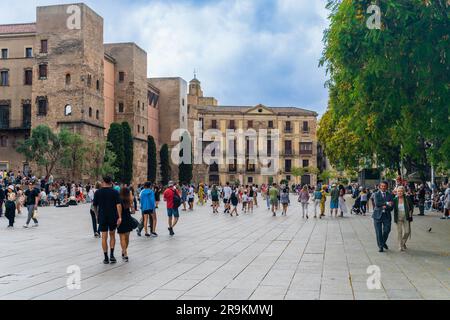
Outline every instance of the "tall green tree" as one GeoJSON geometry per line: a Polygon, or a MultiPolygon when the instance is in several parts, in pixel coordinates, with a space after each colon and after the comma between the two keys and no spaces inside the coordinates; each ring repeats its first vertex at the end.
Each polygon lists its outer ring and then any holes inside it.
{"type": "Polygon", "coordinates": [[[114,167],[118,168],[118,170],[115,174],[114,177],[116,181],[124,181],[124,167],[125,159],[124,134],[122,125],[117,123],[113,123],[110,127],[107,138],[108,145],[107,146],[108,150],[115,155],[114,167]]]}
{"type": "Polygon", "coordinates": [[[39,166],[44,168],[46,176],[48,176],[52,174],[55,168],[59,163],[64,154],[66,145],[62,136],[64,133],[55,134],[47,125],[40,125],[32,130],[30,138],[24,141],[20,142],[17,148],[17,152],[23,154],[27,160],[27,161],[34,162],[39,166]]]}
{"type": "Polygon", "coordinates": [[[133,178],[133,168],[134,150],[133,146],[134,146],[133,136],[131,128],[128,122],[123,122],[122,124],[124,139],[124,152],[125,156],[123,166],[123,182],[130,185],[133,178]]]}
{"type": "Polygon", "coordinates": [[[148,160],[147,167],[148,172],[147,175],[147,180],[153,183],[157,182],[156,181],[157,175],[157,154],[156,145],[155,141],[153,137],[149,135],[148,138],[148,155],[147,162],[148,160]]]}
{"type": "Polygon", "coordinates": [[[113,177],[119,170],[119,168],[115,167],[116,155],[112,152],[108,142],[104,141],[89,141],[88,144],[89,151],[89,155],[87,158],[86,173],[97,180],[99,180],[104,176],[108,175],[113,177]]]}
{"type": "Polygon", "coordinates": [[[318,135],[332,164],[341,169],[354,169],[375,164],[380,167],[399,171],[401,161],[410,172],[420,171],[423,179],[430,164],[441,168],[449,168],[450,140],[450,128],[449,124],[450,102],[449,85],[450,81],[449,4],[443,0],[430,1],[416,0],[381,0],[373,2],[381,8],[381,30],[369,29],[366,24],[370,14],[364,14],[373,1],[365,0],[329,0],[327,7],[331,10],[330,27],[326,30],[324,38],[325,45],[321,65],[325,65],[331,78],[327,83],[330,96],[328,110],[322,118],[318,135]]]}
{"type": "Polygon", "coordinates": [[[184,133],[181,139],[181,144],[186,147],[190,146],[189,151],[190,154],[188,158],[185,159],[188,161],[184,161],[184,152],[188,152],[188,150],[183,150],[185,149],[180,150],[180,154],[179,154],[181,161],[179,165],[179,182],[182,183],[191,183],[193,178],[193,166],[192,161],[193,163],[192,148],[192,142],[190,137],[188,133],[184,133]]]}
{"type": "Polygon", "coordinates": [[[68,169],[70,173],[71,180],[74,180],[82,176],[85,171],[85,167],[87,160],[87,153],[90,151],[87,144],[81,135],[69,131],[65,129],[62,129],[59,135],[64,146],[64,148],[60,162],[63,168],[68,169]]]}
{"type": "Polygon", "coordinates": [[[168,183],[171,179],[171,171],[169,155],[169,148],[167,144],[165,144],[161,147],[160,154],[160,161],[161,181],[163,185],[167,185],[168,183]]]}

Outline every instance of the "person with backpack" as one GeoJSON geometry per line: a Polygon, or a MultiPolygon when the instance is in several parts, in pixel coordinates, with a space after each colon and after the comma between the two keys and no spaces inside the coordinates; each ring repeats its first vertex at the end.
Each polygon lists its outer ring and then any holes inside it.
{"type": "Polygon", "coordinates": [[[282,215],[286,216],[287,214],[288,206],[290,205],[289,188],[284,188],[281,193],[280,196],[280,201],[282,205],[282,215]]]}
{"type": "Polygon", "coordinates": [[[163,194],[164,199],[167,205],[168,223],[169,227],[168,229],[171,236],[175,236],[174,229],[175,225],[178,223],[179,217],[179,208],[181,205],[181,198],[179,193],[174,182],[170,181],[167,189],[163,194]]]}
{"type": "Polygon", "coordinates": [[[237,188],[234,188],[231,194],[230,201],[233,208],[231,212],[230,211],[230,216],[233,217],[233,214],[236,214],[236,216],[239,216],[238,209],[239,199],[237,193],[238,192],[237,188]]]}
{"type": "MultiPolygon", "coordinates": [[[[314,199],[314,218],[317,218],[317,208],[320,207],[322,198],[323,196],[322,192],[319,186],[318,185],[313,195],[314,199]]],[[[322,212],[320,215],[320,219],[322,216],[322,212]]]]}
{"type": "Polygon", "coordinates": [[[142,219],[137,230],[137,235],[140,236],[143,229],[145,230],[145,237],[157,237],[156,230],[157,221],[155,192],[151,189],[152,185],[151,182],[145,182],[144,188],[141,192],[139,196],[141,204],[142,219]],[[151,228],[150,233],[148,233],[148,224],[151,228]]]}
{"type": "Polygon", "coordinates": [[[219,213],[219,193],[216,185],[213,185],[211,192],[211,196],[212,202],[213,213],[219,213]]]}

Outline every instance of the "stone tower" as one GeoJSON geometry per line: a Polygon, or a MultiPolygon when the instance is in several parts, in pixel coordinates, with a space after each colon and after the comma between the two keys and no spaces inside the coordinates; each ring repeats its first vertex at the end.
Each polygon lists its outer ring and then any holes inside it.
{"type": "Polygon", "coordinates": [[[34,48],[36,59],[36,64],[33,71],[34,77],[32,95],[32,122],[34,127],[40,124],[46,124],[55,130],[65,127],[85,136],[98,137],[103,137],[104,104],[103,93],[104,51],[98,49],[99,44],[103,44],[103,19],[83,3],[75,5],[61,5],[38,7],[36,27],[37,31],[34,48]],[[89,117],[89,109],[97,116],[89,117]]]}

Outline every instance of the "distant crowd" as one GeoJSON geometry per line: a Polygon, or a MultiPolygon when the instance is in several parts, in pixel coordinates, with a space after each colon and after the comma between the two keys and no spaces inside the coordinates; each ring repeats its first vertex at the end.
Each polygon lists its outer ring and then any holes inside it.
{"type": "Polygon", "coordinates": [[[331,217],[343,217],[349,214],[364,215],[372,212],[380,252],[387,249],[386,242],[390,229],[391,213],[394,213],[394,221],[399,227],[399,241],[402,252],[406,249],[406,241],[411,233],[410,225],[415,207],[419,209],[419,215],[423,215],[430,210],[442,212],[442,219],[449,219],[450,203],[450,188],[448,183],[431,190],[426,184],[421,185],[402,183],[389,190],[389,184],[384,182],[372,189],[353,183],[346,186],[339,184],[313,186],[292,184],[282,184],[244,185],[227,183],[223,185],[193,184],[169,182],[167,186],[148,182],[136,186],[116,183],[109,177],[104,177],[102,182],[84,184],[60,180],[56,181],[52,176],[38,178],[30,174],[0,171],[0,218],[4,213],[8,220],[8,228],[13,228],[16,216],[26,212],[27,218],[23,227],[28,228],[33,220],[33,227],[38,227],[37,207],[53,206],[63,208],[88,203],[92,224],[92,230],[95,237],[101,238],[105,264],[116,262],[114,254],[116,231],[120,237],[123,261],[128,262],[128,247],[130,233],[135,229],[137,236],[158,237],[157,231],[158,223],[157,212],[161,200],[166,202],[169,236],[175,236],[174,230],[180,218],[180,211],[194,211],[197,206],[210,205],[213,214],[219,214],[220,211],[233,217],[242,214],[252,214],[255,208],[265,205],[273,216],[281,215],[286,216],[291,205],[291,199],[295,198],[300,205],[302,218],[307,219],[311,218],[320,219],[326,216],[328,206],[331,217]],[[350,195],[354,200],[354,204],[349,208],[347,202],[350,195]],[[141,219],[135,219],[134,214],[141,211],[141,219]]]}

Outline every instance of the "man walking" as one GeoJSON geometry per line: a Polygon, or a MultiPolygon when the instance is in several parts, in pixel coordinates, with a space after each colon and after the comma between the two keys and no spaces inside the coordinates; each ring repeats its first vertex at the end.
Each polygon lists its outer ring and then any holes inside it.
{"type": "Polygon", "coordinates": [[[167,204],[168,224],[168,229],[171,236],[175,236],[174,228],[177,223],[179,219],[179,208],[181,204],[181,199],[178,191],[175,184],[170,180],[168,187],[164,193],[163,196],[167,204]]]}
{"type": "Polygon", "coordinates": [[[273,183],[272,187],[270,187],[269,191],[269,195],[272,212],[272,213],[275,218],[278,209],[278,205],[279,201],[278,200],[279,194],[280,194],[276,183],[273,183]]]}
{"type": "Polygon", "coordinates": [[[102,188],[96,191],[94,196],[93,207],[95,213],[99,224],[99,232],[101,232],[102,246],[104,256],[103,264],[116,263],[117,261],[114,255],[114,251],[116,240],[116,232],[117,228],[122,222],[122,207],[119,192],[113,189],[112,177],[106,176],[103,180],[102,188]],[[110,239],[110,255],[108,258],[108,234],[110,239]]]}
{"type": "Polygon", "coordinates": [[[418,192],[419,211],[419,216],[425,216],[425,208],[426,192],[425,187],[422,183],[418,192]]]}
{"type": "Polygon", "coordinates": [[[156,215],[156,204],[154,191],[151,188],[151,183],[146,181],[144,188],[141,192],[139,196],[141,205],[142,219],[140,224],[137,230],[137,235],[140,236],[143,229],[145,230],[145,236],[148,237],[152,236],[155,237],[157,236],[156,231],[157,218],[156,215]],[[148,233],[149,220],[150,220],[151,234],[148,233]]]}
{"type": "Polygon", "coordinates": [[[394,203],[393,201],[394,199],[392,194],[388,192],[388,183],[383,181],[380,185],[379,190],[373,195],[375,204],[373,216],[376,236],[377,238],[377,243],[379,248],[379,252],[382,252],[389,249],[386,243],[388,239],[391,228],[392,216],[391,212],[392,212],[394,203]]]}
{"type": "Polygon", "coordinates": [[[28,215],[26,223],[23,228],[28,228],[31,221],[32,219],[34,222],[34,227],[38,227],[38,220],[36,219],[35,212],[37,210],[39,202],[40,202],[40,193],[38,189],[34,187],[34,183],[30,182],[27,189],[24,194],[26,198],[26,204],[28,212],[28,215]]]}
{"type": "Polygon", "coordinates": [[[232,191],[229,181],[228,183],[227,181],[226,185],[223,190],[223,199],[225,207],[225,209],[224,213],[230,213],[231,206],[230,202],[232,191]]]}

